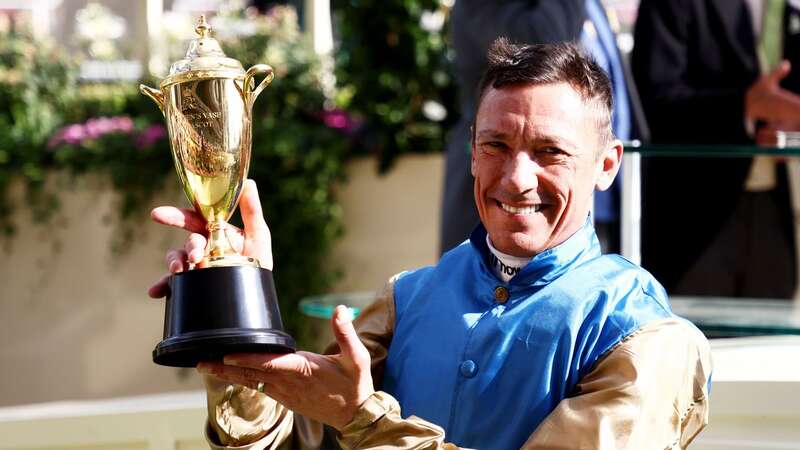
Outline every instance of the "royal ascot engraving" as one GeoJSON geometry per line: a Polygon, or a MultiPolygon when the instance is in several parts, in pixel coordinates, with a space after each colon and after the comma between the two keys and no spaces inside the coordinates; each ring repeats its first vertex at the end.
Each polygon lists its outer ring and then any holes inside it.
{"type": "Polygon", "coordinates": [[[192,126],[195,128],[207,128],[211,127],[215,124],[211,119],[218,119],[222,117],[220,112],[210,112],[192,113],[188,113],[184,112],[184,115],[192,126]]]}

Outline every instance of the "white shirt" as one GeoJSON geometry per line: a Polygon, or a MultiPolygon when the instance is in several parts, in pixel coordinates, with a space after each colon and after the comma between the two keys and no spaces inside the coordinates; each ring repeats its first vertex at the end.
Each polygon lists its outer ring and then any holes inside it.
{"type": "Polygon", "coordinates": [[[496,249],[491,242],[489,235],[487,234],[486,239],[487,245],[492,255],[492,268],[494,272],[502,281],[507,282],[521,270],[525,266],[529,263],[532,258],[530,257],[517,257],[503,253],[496,249]]]}
{"type": "Polygon", "coordinates": [[[749,8],[752,23],[752,27],[754,32],[754,36],[757,42],[759,40],[762,28],[763,23],[764,5],[764,0],[745,0],[745,2],[749,8]]]}

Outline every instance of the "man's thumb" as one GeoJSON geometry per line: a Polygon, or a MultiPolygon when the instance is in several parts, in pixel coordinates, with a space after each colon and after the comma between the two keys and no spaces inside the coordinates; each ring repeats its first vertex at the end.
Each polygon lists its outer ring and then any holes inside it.
{"type": "Polygon", "coordinates": [[[777,84],[787,76],[788,76],[791,70],[791,63],[787,60],[782,60],[769,74],[770,79],[773,83],[777,84]]]}
{"type": "Polygon", "coordinates": [[[350,309],[342,305],[340,305],[335,308],[332,318],[332,329],[342,355],[353,361],[357,361],[366,353],[366,349],[359,339],[352,322],[352,314],[350,309]]]}

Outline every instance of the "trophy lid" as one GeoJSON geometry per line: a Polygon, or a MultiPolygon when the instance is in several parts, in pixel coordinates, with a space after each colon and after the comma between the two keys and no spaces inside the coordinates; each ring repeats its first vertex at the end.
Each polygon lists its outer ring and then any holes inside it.
{"type": "Polygon", "coordinates": [[[206,21],[205,16],[201,15],[195,30],[199,37],[191,41],[187,52],[184,58],[173,63],[170,68],[169,74],[161,83],[162,88],[168,85],[185,81],[212,78],[243,78],[245,73],[242,64],[237,60],[226,56],[217,40],[210,36],[211,27],[206,21]]]}

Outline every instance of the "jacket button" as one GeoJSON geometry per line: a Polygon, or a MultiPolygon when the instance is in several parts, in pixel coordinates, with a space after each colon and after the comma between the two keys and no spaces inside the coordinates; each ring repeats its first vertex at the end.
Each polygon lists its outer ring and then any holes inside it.
{"type": "Polygon", "coordinates": [[[477,372],[477,367],[476,363],[472,360],[465,360],[460,366],[460,371],[461,375],[467,378],[473,378],[477,372]]]}
{"type": "Polygon", "coordinates": [[[494,290],[494,297],[497,302],[502,304],[506,302],[509,298],[509,293],[507,288],[503,286],[497,286],[494,290]]]}

